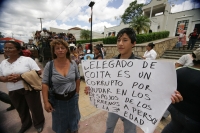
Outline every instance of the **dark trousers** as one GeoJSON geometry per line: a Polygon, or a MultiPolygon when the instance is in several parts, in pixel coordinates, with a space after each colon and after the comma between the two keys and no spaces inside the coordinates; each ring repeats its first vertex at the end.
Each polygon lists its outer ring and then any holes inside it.
{"type": "Polygon", "coordinates": [[[12,105],[9,95],[1,91],[0,92],[0,101],[4,102],[8,104],[12,105]]]}
{"type": "Polygon", "coordinates": [[[162,133],[200,133],[200,122],[195,121],[191,119],[177,110],[177,109],[172,106],[174,105],[170,105],[168,109],[170,111],[171,115],[171,122],[163,129],[162,133]]]}
{"type": "Polygon", "coordinates": [[[41,103],[40,92],[32,91],[28,91],[23,88],[23,89],[16,90],[12,91],[9,92],[9,95],[14,106],[19,114],[22,124],[22,128],[25,127],[26,127],[31,124],[32,124],[32,120],[33,119],[33,123],[35,128],[39,128],[43,126],[44,124],[45,119],[44,117],[42,105],[41,103]],[[30,110],[32,115],[32,119],[31,118],[31,116],[29,110],[30,110]]]}
{"type": "Polygon", "coordinates": [[[187,49],[188,49],[192,50],[194,47],[197,40],[198,39],[189,39],[188,45],[187,49]]]}

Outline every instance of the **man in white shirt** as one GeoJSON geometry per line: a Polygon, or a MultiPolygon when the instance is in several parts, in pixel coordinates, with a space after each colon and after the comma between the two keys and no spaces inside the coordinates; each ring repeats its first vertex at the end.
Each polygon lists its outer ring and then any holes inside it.
{"type": "Polygon", "coordinates": [[[178,67],[194,66],[193,65],[193,58],[191,54],[185,54],[184,56],[183,54],[175,64],[176,69],[178,67]]]}

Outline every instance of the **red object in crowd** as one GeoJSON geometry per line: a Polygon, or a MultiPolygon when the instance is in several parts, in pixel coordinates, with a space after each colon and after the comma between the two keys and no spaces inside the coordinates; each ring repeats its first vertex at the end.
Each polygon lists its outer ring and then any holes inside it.
{"type": "Polygon", "coordinates": [[[23,43],[23,41],[16,39],[8,37],[4,37],[6,38],[0,38],[0,40],[9,41],[15,41],[21,43],[23,43]]]}
{"type": "Polygon", "coordinates": [[[23,56],[30,57],[31,57],[31,53],[30,50],[26,49],[27,50],[22,50],[23,56]]]}

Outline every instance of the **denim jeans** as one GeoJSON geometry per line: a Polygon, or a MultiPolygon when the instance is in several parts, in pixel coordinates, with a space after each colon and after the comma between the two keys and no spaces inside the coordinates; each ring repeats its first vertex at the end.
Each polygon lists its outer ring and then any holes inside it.
{"type": "Polygon", "coordinates": [[[198,39],[189,39],[188,45],[187,49],[188,49],[192,50],[194,47],[197,40],[198,39]]]}
{"type": "Polygon", "coordinates": [[[200,122],[195,121],[189,118],[185,115],[181,113],[174,107],[172,106],[174,105],[169,105],[171,106],[167,109],[170,111],[171,115],[171,122],[163,129],[162,133],[200,133],[200,122]]]}
{"type": "Polygon", "coordinates": [[[124,129],[124,133],[136,133],[136,125],[132,123],[128,120],[123,117],[119,116],[119,115],[112,113],[111,114],[109,111],[108,116],[106,124],[107,128],[105,133],[113,133],[117,122],[119,118],[123,121],[124,129]]]}
{"type": "Polygon", "coordinates": [[[80,114],[78,104],[79,94],[76,93],[70,100],[66,101],[58,100],[54,98],[56,97],[51,97],[51,104],[53,105],[54,111],[52,113],[52,129],[57,133],[66,133],[68,129],[69,130],[72,132],[74,132],[78,131],[78,125],[80,118],[80,114]]]}

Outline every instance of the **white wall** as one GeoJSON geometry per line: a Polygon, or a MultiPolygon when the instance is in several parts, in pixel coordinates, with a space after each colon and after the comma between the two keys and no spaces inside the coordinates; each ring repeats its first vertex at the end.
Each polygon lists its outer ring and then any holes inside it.
{"type": "MultiPolygon", "coordinates": [[[[67,33],[71,33],[75,36],[76,40],[82,40],[80,38],[80,34],[81,30],[69,30],[61,29],[50,27],[50,31],[54,32],[59,33],[63,32],[67,34],[67,33]]],[[[93,39],[103,38],[104,37],[103,34],[96,32],[93,31],[92,34],[93,38],[92,36],[93,39]]]]}
{"type": "Polygon", "coordinates": [[[199,12],[200,14],[200,9],[193,9],[195,10],[190,10],[177,13],[171,14],[169,15],[169,19],[167,25],[168,23],[167,28],[167,30],[171,31],[170,32],[170,36],[175,36],[177,24],[178,21],[185,20],[189,20],[188,28],[187,31],[186,35],[188,36],[190,32],[191,33],[193,31],[195,24],[200,24],[200,17],[199,12]]]}
{"type": "Polygon", "coordinates": [[[108,37],[109,32],[115,32],[115,37],[119,31],[124,28],[129,27],[129,25],[128,24],[120,23],[120,25],[112,27],[107,27],[109,28],[105,27],[104,28],[104,37],[108,37]]]}

